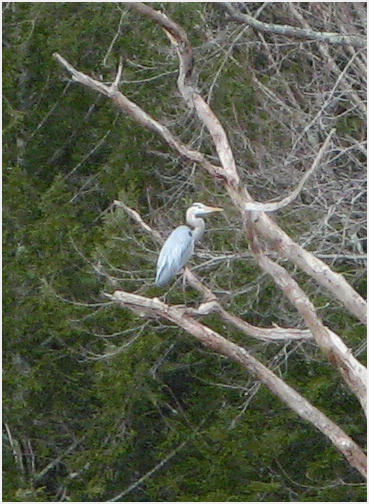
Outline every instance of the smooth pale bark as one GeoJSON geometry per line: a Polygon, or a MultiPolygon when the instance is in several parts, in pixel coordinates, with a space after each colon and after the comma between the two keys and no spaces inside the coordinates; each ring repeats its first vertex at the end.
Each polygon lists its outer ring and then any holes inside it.
{"type": "Polygon", "coordinates": [[[266,385],[270,391],[278,397],[302,418],[312,424],[331,440],[333,444],[362,475],[366,478],[366,456],[360,448],[347,434],[324,414],[312,405],[294,389],[251,355],[246,349],[228,340],[209,327],[194,319],[186,314],[186,308],[173,306],[164,303],[157,298],[152,299],[118,290],[111,295],[106,294],[107,297],[123,306],[129,308],[142,316],[165,319],[175,324],[200,341],[208,348],[227,357],[248,371],[266,385]]]}

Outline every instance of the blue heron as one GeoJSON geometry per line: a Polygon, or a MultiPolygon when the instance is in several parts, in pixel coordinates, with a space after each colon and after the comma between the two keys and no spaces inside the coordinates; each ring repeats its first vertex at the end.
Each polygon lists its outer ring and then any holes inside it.
{"type": "Polygon", "coordinates": [[[213,207],[200,203],[194,203],[187,209],[186,216],[186,222],[188,225],[183,225],[176,228],[169,236],[165,242],[160,252],[157,264],[156,285],[161,287],[167,284],[185,265],[194,252],[194,244],[202,237],[205,230],[205,222],[201,217],[216,212],[223,211],[223,209],[218,207],[213,207]]]}

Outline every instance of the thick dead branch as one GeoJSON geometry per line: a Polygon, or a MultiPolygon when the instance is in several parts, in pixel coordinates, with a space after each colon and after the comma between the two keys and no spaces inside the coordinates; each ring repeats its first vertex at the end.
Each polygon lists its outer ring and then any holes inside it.
{"type": "Polygon", "coordinates": [[[193,51],[186,34],[181,27],[171,20],[164,14],[143,3],[129,3],[127,4],[154,21],[162,27],[177,52],[180,64],[179,69],[178,88],[187,104],[191,109],[194,107],[199,118],[206,126],[213,139],[216,150],[223,169],[223,176],[226,178],[228,187],[237,188],[239,184],[239,178],[232,150],[229,144],[227,136],[220,122],[206,102],[198,92],[194,76],[194,66],[193,51]]]}
{"type": "Polygon", "coordinates": [[[362,475],[366,477],[366,457],[358,445],[339,427],[326,416],[311,404],[295,390],[256,359],[245,349],[228,340],[209,327],[190,317],[177,308],[164,303],[157,298],[152,299],[121,291],[116,291],[111,295],[105,295],[123,307],[127,307],[135,311],[140,310],[143,314],[163,318],[177,325],[200,341],[208,348],[227,357],[231,360],[250,372],[266,385],[270,391],[278,397],[302,418],[312,424],[331,440],[333,444],[362,475]]]}
{"type": "Polygon", "coordinates": [[[260,212],[255,220],[256,229],[258,233],[271,242],[271,248],[280,253],[282,257],[288,259],[308,274],[329,291],[347,308],[349,312],[356,316],[362,323],[366,324],[367,320],[367,303],[351,286],[342,275],[335,272],[324,262],[292,240],[267,214],[260,212]]]}
{"type": "Polygon", "coordinates": [[[166,143],[182,156],[200,165],[213,176],[219,178],[224,178],[224,173],[222,168],[210,163],[203,154],[190,148],[174,135],[168,129],[153,118],[136,104],[130,100],[122,93],[118,90],[115,82],[112,86],[108,86],[98,81],[75,69],[70,63],[57,53],[53,53],[53,57],[71,73],[74,81],[101,93],[108,97],[122,110],[144,127],[154,132],[163,138],[166,143]]]}
{"type": "Polygon", "coordinates": [[[365,412],[367,405],[367,374],[366,369],[353,355],[351,351],[338,336],[325,326],[318,315],[314,306],[311,302],[308,297],[298,284],[287,271],[264,254],[260,245],[252,222],[248,227],[248,237],[250,248],[253,252],[256,259],[261,268],[271,276],[275,282],[298,311],[313,335],[318,345],[334,367],[338,369],[346,384],[359,400],[365,412]]]}
{"type": "Polygon", "coordinates": [[[219,315],[223,321],[232,325],[245,334],[264,341],[278,341],[299,340],[312,339],[313,337],[311,331],[306,329],[285,328],[277,326],[269,328],[261,328],[250,324],[239,317],[232,314],[227,311],[218,303],[216,304],[215,310],[219,315]]]}
{"type": "Polygon", "coordinates": [[[192,315],[206,315],[210,313],[217,313],[224,322],[233,326],[248,336],[265,341],[278,341],[293,340],[312,339],[313,337],[309,330],[290,328],[284,328],[276,326],[271,328],[260,328],[249,323],[224,309],[216,296],[212,291],[202,284],[194,274],[186,268],[186,278],[192,287],[199,291],[203,296],[205,300],[192,315]]]}
{"type": "Polygon", "coordinates": [[[350,45],[357,48],[366,48],[366,41],[364,37],[344,35],[333,32],[317,32],[311,29],[305,28],[304,29],[287,25],[280,25],[262,22],[251,16],[241,12],[234,7],[232,3],[224,2],[219,2],[218,5],[222,6],[229,14],[232,19],[240,23],[244,23],[260,31],[308,40],[313,40],[327,42],[331,44],[350,45]]]}

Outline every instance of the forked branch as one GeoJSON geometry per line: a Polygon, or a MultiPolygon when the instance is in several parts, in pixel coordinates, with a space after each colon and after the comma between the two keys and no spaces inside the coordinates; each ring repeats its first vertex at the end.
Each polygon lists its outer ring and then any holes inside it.
{"type": "MultiPolygon", "coordinates": [[[[216,295],[206,286],[205,286],[193,272],[186,268],[185,271],[185,277],[187,282],[202,295],[203,301],[197,309],[185,308],[181,308],[184,312],[193,316],[204,316],[215,312],[224,322],[233,326],[246,335],[263,341],[311,340],[313,337],[310,330],[306,329],[288,328],[276,326],[266,328],[257,326],[250,324],[241,318],[231,313],[224,309],[216,295]]],[[[159,233],[145,222],[139,213],[126,205],[123,202],[115,200],[113,205],[118,208],[122,208],[126,214],[136,222],[145,232],[149,234],[156,243],[162,245],[163,239],[159,233]]]]}

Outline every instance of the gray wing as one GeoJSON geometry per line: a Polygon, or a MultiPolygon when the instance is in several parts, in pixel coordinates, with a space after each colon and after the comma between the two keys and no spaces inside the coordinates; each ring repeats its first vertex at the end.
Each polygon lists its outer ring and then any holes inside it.
{"type": "Polygon", "coordinates": [[[159,286],[164,286],[181,270],[193,253],[194,249],[194,240],[192,230],[186,226],[178,226],[170,235],[165,242],[160,252],[157,264],[157,270],[155,283],[159,286]]]}

